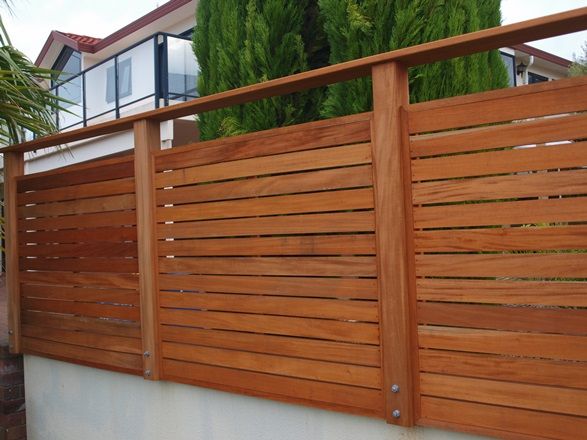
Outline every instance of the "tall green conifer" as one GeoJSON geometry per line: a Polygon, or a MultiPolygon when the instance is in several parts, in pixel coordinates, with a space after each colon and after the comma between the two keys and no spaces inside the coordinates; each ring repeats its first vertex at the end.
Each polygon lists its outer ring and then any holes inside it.
{"type": "MultiPolygon", "coordinates": [[[[194,36],[194,50],[200,65],[199,90],[202,96],[297,73],[326,64],[328,57],[327,42],[322,26],[316,0],[201,0],[197,12],[197,24],[194,36]],[[312,32],[308,32],[308,26],[314,26],[312,32]]],[[[312,91],[262,100],[248,104],[206,113],[200,116],[201,139],[209,139],[308,121],[318,117],[324,89],[317,89],[312,91]]]]}
{"type": "MultiPolygon", "coordinates": [[[[331,64],[470,32],[500,24],[500,0],[396,0],[392,2],[385,0],[319,0],[319,4],[326,21],[326,30],[331,47],[331,64]]],[[[416,102],[507,86],[507,74],[497,50],[487,54],[482,54],[440,62],[411,69],[410,74],[411,101],[416,102]]],[[[372,107],[371,84],[368,78],[330,86],[322,110],[323,116],[330,117],[366,111],[372,107]]]]}

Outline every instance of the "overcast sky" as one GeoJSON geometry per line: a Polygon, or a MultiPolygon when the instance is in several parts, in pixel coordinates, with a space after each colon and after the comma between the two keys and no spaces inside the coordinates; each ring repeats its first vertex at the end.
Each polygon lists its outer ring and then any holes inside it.
{"type": "MultiPolygon", "coordinates": [[[[51,30],[57,30],[102,38],[147,13],[165,2],[153,0],[14,0],[14,17],[2,10],[2,15],[14,45],[26,54],[34,61],[39,53],[51,30]]],[[[571,9],[587,6],[587,0],[502,0],[502,11],[503,23],[507,24],[571,9]]],[[[573,53],[580,54],[582,43],[587,40],[587,31],[556,38],[531,43],[536,47],[572,60],[573,53]]]]}

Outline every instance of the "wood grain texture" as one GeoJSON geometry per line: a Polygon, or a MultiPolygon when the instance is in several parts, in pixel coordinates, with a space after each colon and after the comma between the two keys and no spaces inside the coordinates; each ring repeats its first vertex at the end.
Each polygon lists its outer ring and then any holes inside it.
{"type": "Polygon", "coordinates": [[[488,149],[529,145],[560,141],[566,141],[583,138],[587,135],[587,115],[583,114],[533,120],[500,125],[495,125],[472,129],[416,137],[411,140],[411,151],[412,157],[421,157],[445,154],[470,152],[488,149]]]}
{"type": "Polygon", "coordinates": [[[327,409],[336,409],[347,412],[382,417],[382,396],[381,391],[339,384],[324,383],[316,381],[233,369],[171,360],[163,360],[163,379],[216,388],[228,391],[236,391],[255,396],[284,400],[288,402],[303,403],[327,409]]]}
{"type": "Polygon", "coordinates": [[[375,253],[375,245],[374,234],[359,234],[355,235],[345,234],[343,235],[315,235],[249,238],[232,238],[160,241],[158,245],[158,252],[160,256],[244,256],[267,255],[371,255],[375,253]]]}
{"type": "Polygon", "coordinates": [[[232,293],[249,294],[260,294],[284,296],[325,298],[356,299],[367,299],[374,300],[378,299],[376,278],[345,278],[323,277],[265,276],[181,275],[173,275],[159,274],[159,284],[161,289],[175,291],[232,293]]]}
{"type": "Polygon", "coordinates": [[[429,158],[412,161],[412,172],[414,181],[420,181],[438,179],[474,176],[541,170],[555,170],[563,168],[579,168],[587,164],[587,142],[576,142],[557,145],[541,146],[529,148],[504,150],[461,155],[429,158]]]}
{"type": "Polygon", "coordinates": [[[490,353],[507,355],[554,359],[558,360],[587,361],[587,338],[580,336],[574,336],[550,334],[529,333],[476,329],[472,329],[432,326],[420,326],[418,330],[419,344],[421,348],[430,348],[459,351],[483,353],[490,353]]]}
{"type": "Polygon", "coordinates": [[[153,155],[155,151],[160,150],[161,144],[160,123],[151,121],[143,120],[135,123],[134,128],[134,140],[135,144],[134,167],[136,186],[136,195],[137,207],[136,211],[137,223],[138,263],[140,302],[140,316],[142,335],[143,368],[144,378],[148,380],[160,380],[160,364],[161,360],[158,315],[158,283],[157,278],[158,268],[156,239],[154,172],[153,155]]]}
{"type": "Polygon", "coordinates": [[[522,305],[565,306],[572,307],[587,307],[587,283],[581,282],[533,281],[449,279],[448,279],[419,278],[417,282],[418,299],[425,301],[441,301],[463,303],[517,304],[522,305]]]}
{"type": "Polygon", "coordinates": [[[270,334],[346,342],[379,345],[379,326],[372,323],[363,323],[307,318],[220,312],[172,309],[161,308],[160,313],[160,322],[164,324],[216,329],[270,334]]]}
{"type": "Polygon", "coordinates": [[[505,381],[557,386],[582,389],[587,389],[587,363],[557,361],[470,353],[462,353],[429,349],[420,351],[420,371],[443,374],[501,380],[505,381]]]}
{"type": "MultiPolygon", "coordinates": [[[[255,177],[248,179],[241,179],[224,182],[201,185],[159,189],[156,194],[157,205],[187,203],[195,203],[275,195],[342,189],[363,187],[372,185],[372,176],[371,167],[367,165],[357,166],[300,173],[296,173],[267,177],[255,177]]],[[[164,176],[171,173],[163,173],[164,176]]]]}
{"type": "Polygon", "coordinates": [[[587,394],[580,390],[558,387],[548,387],[537,385],[516,383],[427,373],[421,373],[421,389],[423,395],[492,404],[527,409],[544,410],[544,402],[548,402],[549,412],[586,417],[587,413],[587,394]]]}
{"type": "Polygon", "coordinates": [[[476,426],[491,429],[486,434],[502,438],[519,439],[521,435],[527,435],[524,440],[546,438],[563,440],[580,438],[587,429],[587,422],[585,418],[573,416],[527,410],[508,407],[468,402],[462,402],[450,399],[430,397],[422,397],[422,412],[424,420],[419,421],[426,426],[435,426],[444,428],[461,430],[476,426]],[[438,420],[458,425],[440,425],[434,422],[438,420]]]}
{"type": "MultiPolygon", "coordinates": [[[[307,170],[365,164],[371,162],[371,151],[368,143],[338,147],[271,155],[238,160],[226,161],[187,168],[181,168],[157,174],[155,178],[155,186],[159,188],[225,180],[230,179],[307,170]]],[[[278,139],[278,145],[282,139],[278,139]]]]}
{"type": "Polygon", "coordinates": [[[517,88],[509,88],[413,104],[410,106],[409,119],[410,133],[420,133],[443,130],[544,116],[582,111],[587,107],[587,80],[583,77],[578,77],[546,82],[527,87],[517,88]]]}
{"type": "Polygon", "coordinates": [[[18,239],[18,216],[17,197],[18,187],[17,178],[24,173],[24,153],[15,152],[4,154],[4,209],[5,221],[4,228],[5,246],[6,288],[8,296],[7,304],[8,316],[8,330],[9,348],[12,353],[22,353],[20,315],[21,311],[20,304],[20,289],[18,239]]]}
{"type": "Polygon", "coordinates": [[[239,350],[285,356],[320,360],[324,361],[341,362],[346,364],[379,367],[381,362],[379,348],[375,346],[290,337],[261,334],[244,333],[232,331],[214,330],[163,325],[160,332],[163,341],[186,343],[196,345],[239,350]]]}
{"type": "Polygon", "coordinates": [[[378,322],[378,304],[373,301],[344,301],[328,299],[278,297],[275,296],[193,293],[160,292],[160,306],[172,308],[238,312],[286,316],[311,317],[329,319],[374,322],[378,322]]]}
{"type": "Polygon", "coordinates": [[[385,413],[387,422],[409,427],[414,424],[413,368],[411,356],[410,278],[412,274],[409,267],[411,259],[409,252],[410,231],[409,206],[405,203],[412,200],[404,185],[404,178],[410,180],[403,165],[404,150],[408,126],[402,125],[401,108],[409,102],[407,68],[398,62],[372,67],[374,106],[372,128],[372,137],[377,255],[378,287],[380,298],[381,347],[383,371],[383,390],[385,398],[385,413]],[[390,392],[392,384],[399,385],[401,391],[397,393],[390,392]],[[393,418],[392,413],[395,409],[401,412],[400,418],[393,418]]]}
{"type": "Polygon", "coordinates": [[[328,382],[358,386],[366,388],[381,389],[380,369],[369,367],[311,360],[241,351],[174,343],[162,343],[162,354],[164,358],[203,364],[219,366],[284,376],[301,378],[324,382],[328,382]]]}
{"type": "Polygon", "coordinates": [[[169,224],[157,224],[157,235],[159,239],[172,238],[190,238],[221,237],[226,236],[230,237],[264,235],[275,235],[315,233],[373,232],[375,228],[374,211],[357,211],[353,212],[327,213],[291,215],[204,221],[184,222],[169,224]]]}

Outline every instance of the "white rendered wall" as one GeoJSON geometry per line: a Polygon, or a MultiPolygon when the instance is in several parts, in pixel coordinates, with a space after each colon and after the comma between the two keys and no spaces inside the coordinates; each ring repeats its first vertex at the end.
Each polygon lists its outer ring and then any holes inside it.
{"type": "Polygon", "coordinates": [[[168,382],[149,382],[139,377],[79,366],[72,364],[25,355],[25,374],[28,440],[264,440],[458,440],[481,439],[481,437],[440,430],[419,428],[407,429],[388,425],[381,420],[327,411],[168,382]]]}

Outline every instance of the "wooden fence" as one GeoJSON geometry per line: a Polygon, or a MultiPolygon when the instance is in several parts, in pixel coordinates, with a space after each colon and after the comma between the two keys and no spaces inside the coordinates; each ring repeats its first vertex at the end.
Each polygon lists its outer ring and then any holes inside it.
{"type": "Polygon", "coordinates": [[[10,342],[13,350],[144,376],[151,380],[169,380],[376,417],[404,426],[429,425],[508,438],[579,439],[587,430],[587,77],[409,105],[407,66],[586,28],[587,8],[558,15],[406,49],[207,97],[188,103],[42,139],[4,149],[6,166],[7,260],[10,297],[10,342]],[[374,112],[160,150],[159,121],[368,74],[373,78],[374,112]],[[22,152],[134,128],[135,150],[130,156],[87,163],[24,176],[22,152]]]}

